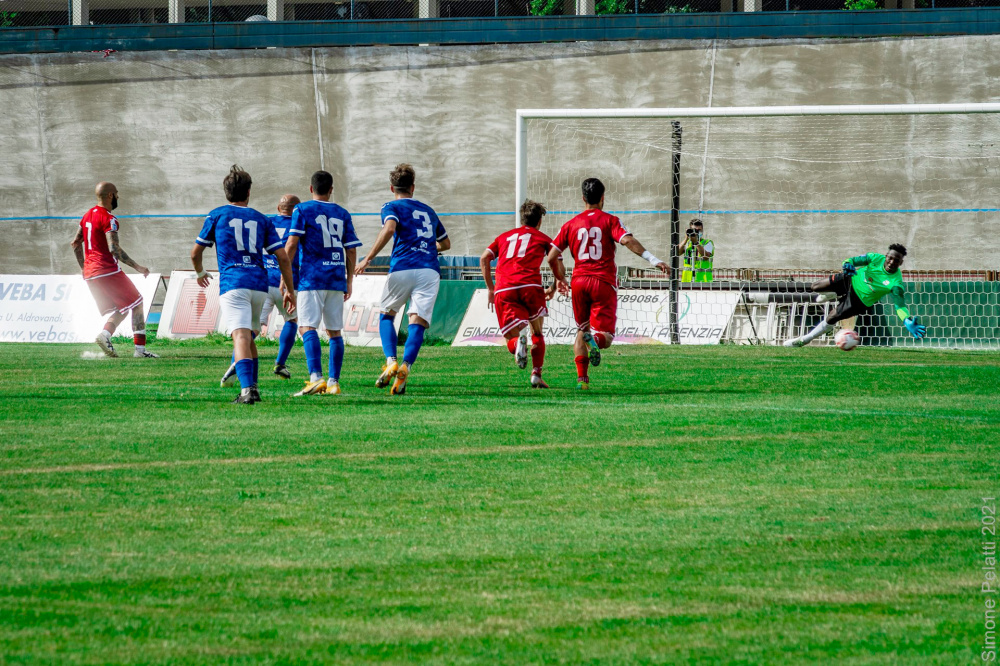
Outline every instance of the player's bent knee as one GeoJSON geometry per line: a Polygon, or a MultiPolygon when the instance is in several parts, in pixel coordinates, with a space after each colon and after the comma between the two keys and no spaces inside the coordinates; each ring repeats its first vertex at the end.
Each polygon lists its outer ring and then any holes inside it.
{"type": "Polygon", "coordinates": [[[610,347],[614,339],[614,335],[610,333],[602,332],[594,332],[594,338],[599,348],[604,349],[610,347]]]}
{"type": "Polygon", "coordinates": [[[342,332],[339,330],[332,330],[328,329],[327,332],[329,337],[332,338],[337,338],[342,337],[342,332]]]}

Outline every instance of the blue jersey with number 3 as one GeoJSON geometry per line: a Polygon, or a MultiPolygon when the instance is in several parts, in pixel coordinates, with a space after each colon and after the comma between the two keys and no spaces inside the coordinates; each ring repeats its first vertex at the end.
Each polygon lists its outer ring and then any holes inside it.
{"type": "Polygon", "coordinates": [[[350,213],[339,205],[331,202],[314,200],[301,203],[294,209],[288,234],[298,236],[300,245],[299,290],[324,290],[347,291],[346,257],[345,250],[362,246],[355,233],[350,213]]]}
{"type": "Polygon", "coordinates": [[[388,219],[396,220],[396,227],[389,272],[418,269],[431,269],[440,272],[436,242],[447,238],[447,233],[435,212],[430,206],[412,198],[405,198],[387,202],[382,208],[381,215],[383,226],[388,219]]]}
{"type": "Polygon", "coordinates": [[[268,275],[264,263],[264,252],[272,252],[284,246],[268,216],[251,208],[229,204],[215,209],[208,215],[196,241],[200,245],[207,247],[215,245],[220,273],[220,295],[235,289],[247,289],[268,292],[268,275]]]}

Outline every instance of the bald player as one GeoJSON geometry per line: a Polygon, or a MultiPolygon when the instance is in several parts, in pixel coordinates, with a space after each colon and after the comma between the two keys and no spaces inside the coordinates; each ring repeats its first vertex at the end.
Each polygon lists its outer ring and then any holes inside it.
{"type": "MultiPolygon", "coordinates": [[[[294,310],[286,310],[283,304],[284,293],[281,287],[281,272],[277,261],[273,255],[264,254],[264,264],[268,274],[268,292],[262,308],[260,322],[262,329],[266,327],[272,311],[275,307],[284,319],[284,324],[279,337],[279,347],[273,373],[282,379],[291,379],[291,374],[285,365],[294,345],[297,335],[297,317],[293,314],[294,310]]],[[[287,233],[291,225],[293,211],[300,202],[299,197],[293,194],[285,194],[280,198],[277,208],[277,215],[268,216],[273,223],[277,232],[283,243],[287,240],[287,233]]],[[[221,384],[226,387],[236,382],[235,357],[231,365],[222,378],[221,384]]],[[[290,256],[294,283],[294,288],[298,290],[299,272],[299,257],[301,253],[297,252],[295,256],[290,256]]]]}
{"type": "Polygon", "coordinates": [[[100,182],[96,187],[95,193],[98,203],[83,216],[77,233],[71,244],[86,281],[102,314],[110,315],[95,342],[108,357],[118,357],[110,338],[126,316],[131,311],[134,343],[134,358],[158,358],[156,354],[146,350],[145,319],[141,296],[132,282],[121,270],[119,261],[145,276],[149,275],[149,269],[137,263],[121,248],[118,235],[120,223],[111,212],[117,207],[119,199],[117,187],[109,182],[100,182]]]}

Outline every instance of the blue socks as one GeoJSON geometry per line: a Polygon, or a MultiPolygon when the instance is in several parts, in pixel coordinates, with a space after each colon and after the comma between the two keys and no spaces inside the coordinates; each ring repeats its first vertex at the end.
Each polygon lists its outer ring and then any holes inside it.
{"type": "Polygon", "coordinates": [[[312,330],[306,332],[302,335],[308,371],[311,377],[314,375],[322,375],[322,369],[321,346],[317,330],[312,330]]]}
{"type": "Polygon", "coordinates": [[[236,372],[241,388],[245,389],[255,385],[254,359],[242,359],[236,362],[236,372]]]}
{"type": "Polygon", "coordinates": [[[293,347],[296,339],[297,331],[297,321],[286,321],[280,334],[278,352],[276,360],[276,365],[285,365],[293,347]]]}
{"type": "Polygon", "coordinates": [[[345,348],[345,343],[343,337],[331,337],[330,342],[329,373],[329,377],[331,381],[339,382],[339,379],[344,358],[345,348]]]}
{"type": "Polygon", "coordinates": [[[381,341],[384,354],[386,358],[395,358],[397,354],[398,335],[395,325],[395,317],[382,312],[380,319],[379,328],[381,341]]]}
{"type": "Polygon", "coordinates": [[[408,335],[404,349],[404,361],[407,365],[412,366],[416,359],[423,343],[425,328],[418,324],[410,324],[408,327],[408,335]]]}

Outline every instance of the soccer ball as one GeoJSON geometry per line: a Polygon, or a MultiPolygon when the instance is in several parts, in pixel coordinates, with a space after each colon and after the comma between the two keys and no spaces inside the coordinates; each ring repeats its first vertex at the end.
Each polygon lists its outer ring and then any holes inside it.
{"type": "Polygon", "coordinates": [[[844,351],[851,351],[860,344],[860,337],[852,330],[840,330],[835,337],[835,343],[837,347],[844,351]]]}

